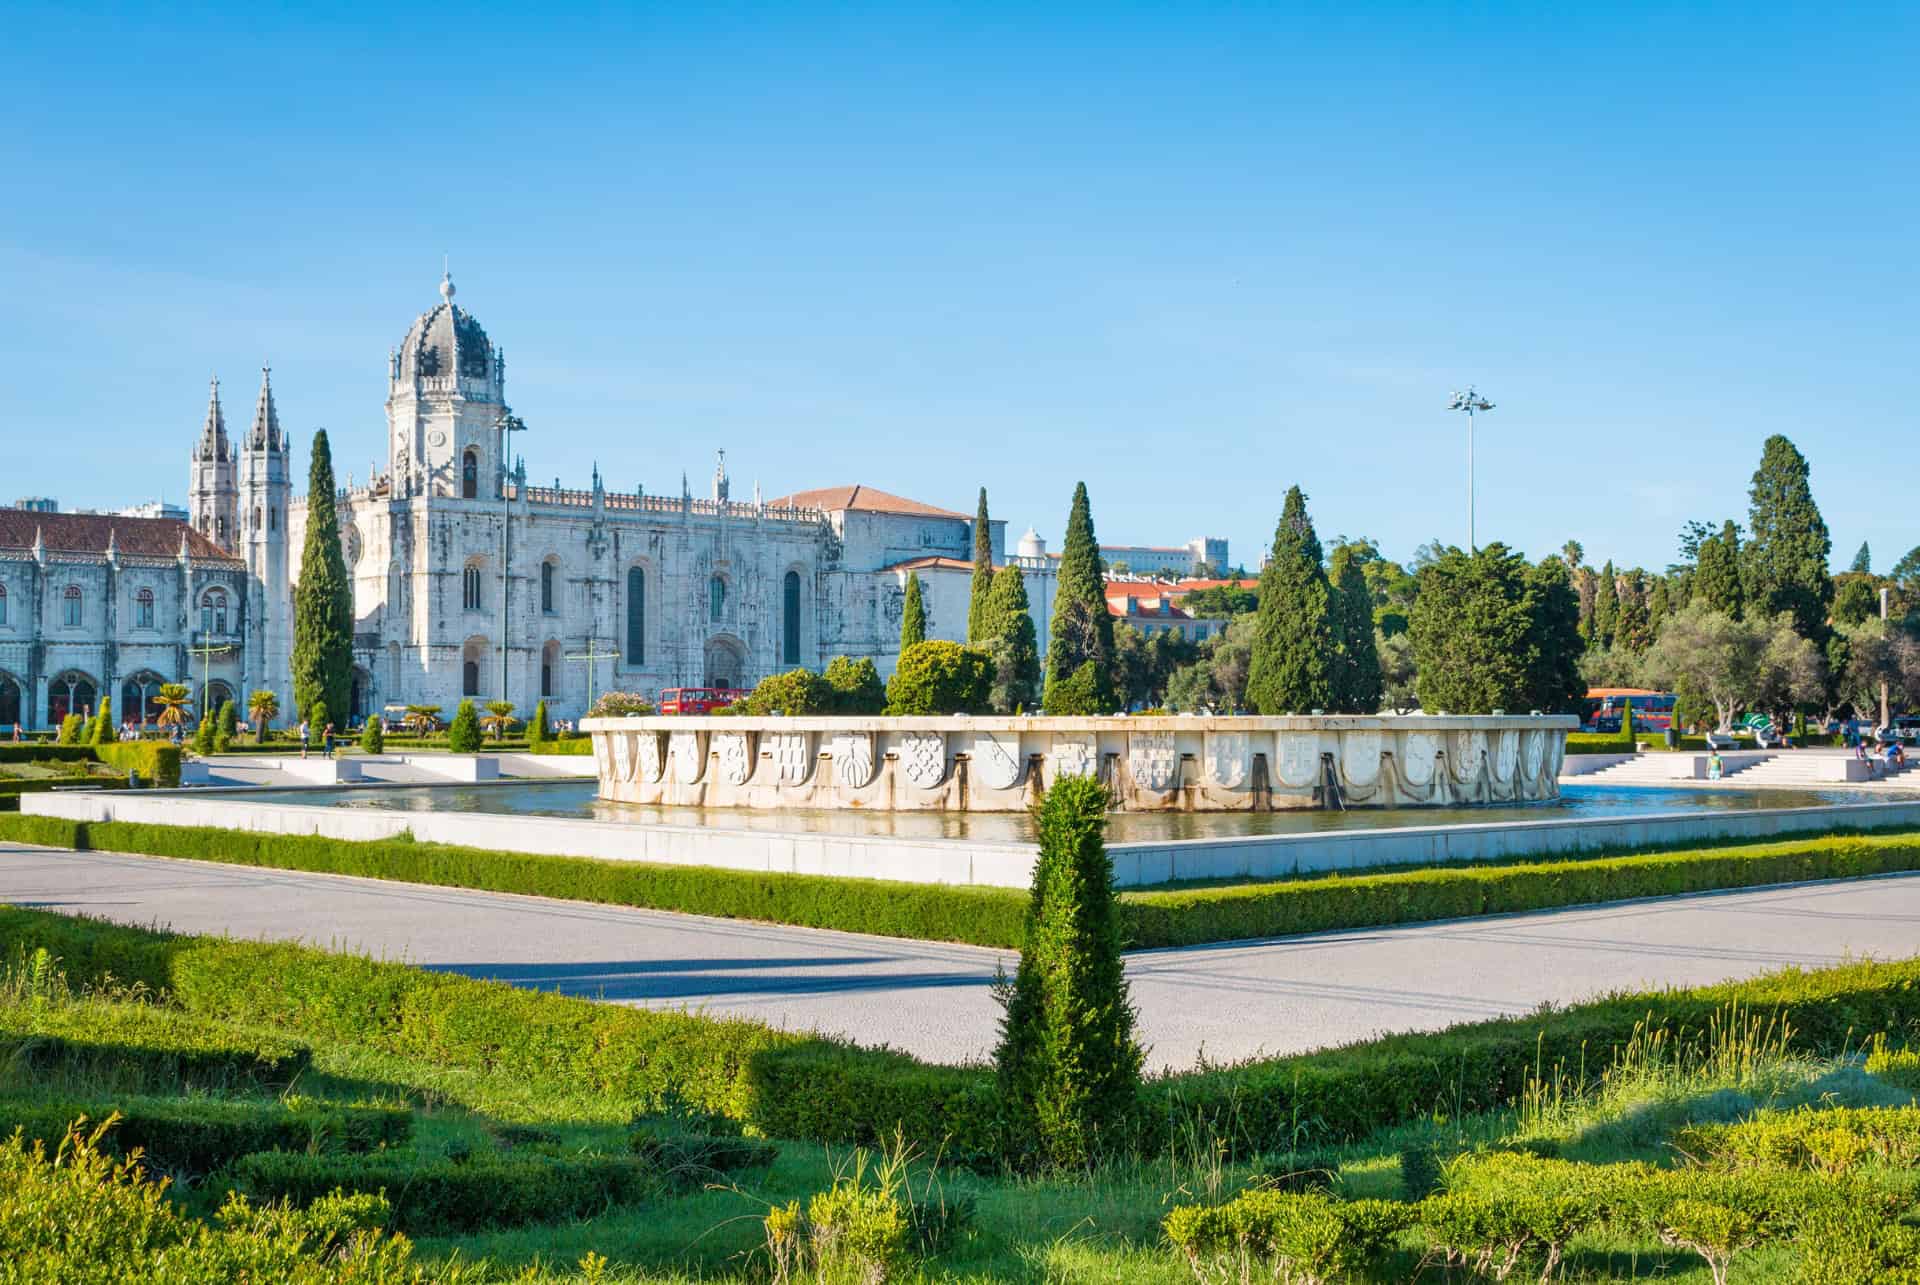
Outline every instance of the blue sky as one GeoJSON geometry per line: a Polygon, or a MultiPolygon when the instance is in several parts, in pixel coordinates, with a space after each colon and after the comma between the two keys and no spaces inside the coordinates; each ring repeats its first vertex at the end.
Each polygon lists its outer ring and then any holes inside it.
{"type": "Polygon", "coordinates": [[[1075,480],[1088,482],[1103,542],[1168,543],[1222,534],[1249,565],[1269,540],[1285,487],[1302,484],[1322,534],[1370,534],[1400,558],[1431,537],[1464,541],[1463,424],[1443,409],[1451,388],[1474,380],[1499,406],[1480,423],[1478,532],[1540,554],[1578,537],[1592,558],[1663,567],[1685,520],[1741,517],[1763,437],[1785,431],[1807,455],[1842,567],[1866,538],[1881,570],[1920,539],[1912,501],[1920,375],[1915,355],[1919,10],[1911,6],[995,6],[666,5],[539,14],[526,6],[336,8],[327,18],[255,7],[9,9],[0,55],[0,441],[0,498],[47,493],[74,507],[182,497],[210,373],[223,377],[230,423],[247,419],[263,360],[297,442],[327,426],[343,475],[384,451],[385,354],[434,295],[444,252],[466,304],[508,353],[508,397],[533,430],[518,441],[534,478],[582,484],[596,459],[614,487],[701,488],[724,445],[739,495],[858,481],[964,510],[984,482],[997,516],[1057,540],[1075,480]]]}

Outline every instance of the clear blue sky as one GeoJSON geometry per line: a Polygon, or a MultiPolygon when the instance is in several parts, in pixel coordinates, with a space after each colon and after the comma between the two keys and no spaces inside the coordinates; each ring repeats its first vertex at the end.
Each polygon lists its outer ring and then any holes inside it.
{"type": "Polygon", "coordinates": [[[461,295],[508,355],[509,400],[534,430],[518,441],[534,477],[583,484],[596,458],[614,487],[701,488],[724,445],[738,495],[858,481],[967,511],[985,482],[997,516],[1058,540],[1074,481],[1087,481],[1103,542],[1171,543],[1216,533],[1250,566],[1269,540],[1285,487],[1302,484],[1322,535],[1370,533],[1399,558],[1433,536],[1464,542],[1463,423],[1442,409],[1451,388],[1475,380],[1498,405],[1480,432],[1479,533],[1542,554],[1577,536],[1593,558],[1663,567],[1685,519],[1745,518],[1747,484],[1766,434],[1785,431],[1806,453],[1842,567],[1866,538],[1882,571],[1914,544],[1920,196],[1920,10],[1911,5],[1040,6],[676,6],[539,16],[529,6],[386,6],[316,18],[258,7],[9,10],[0,53],[0,499],[47,492],[73,507],[182,497],[209,374],[222,376],[230,425],[247,420],[263,360],[297,443],[327,426],[342,475],[384,457],[385,354],[434,295],[444,251],[461,295]]]}

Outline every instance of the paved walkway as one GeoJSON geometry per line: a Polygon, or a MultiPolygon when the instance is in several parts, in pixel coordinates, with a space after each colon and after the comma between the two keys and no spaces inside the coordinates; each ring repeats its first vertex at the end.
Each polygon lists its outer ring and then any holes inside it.
{"type": "MultiPolygon", "coordinates": [[[[952,1062],[987,1057],[996,1038],[998,1011],[988,990],[997,965],[1013,966],[1007,952],[335,876],[279,872],[166,859],[0,846],[0,901],[185,931],[307,941],[525,985],[649,1006],[686,1006],[890,1045],[927,1059],[952,1062]]],[[[1613,906],[1133,954],[1127,968],[1153,1067],[1326,1047],[1389,1031],[1425,1030],[1651,984],[1701,984],[1792,965],[1816,966],[1866,954],[1886,958],[1920,953],[1920,875],[1625,903],[1613,906]]]]}

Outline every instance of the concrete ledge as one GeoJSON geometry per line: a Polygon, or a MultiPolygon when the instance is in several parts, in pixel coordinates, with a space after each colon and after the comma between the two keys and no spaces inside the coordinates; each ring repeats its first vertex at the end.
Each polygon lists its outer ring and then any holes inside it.
{"type": "Polygon", "coordinates": [[[401,754],[388,759],[422,774],[439,780],[467,783],[497,780],[500,775],[498,757],[490,755],[442,754],[401,754]]]}
{"type": "MultiPolygon", "coordinates": [[[[728,829],[511,815],[260,803],[237,791],[126,791],[22,796],[22,812],[90,821],[121,820],[363,840],[410,834],[418,840],[508,851],[760,871],[836,875],[941,884],[1027,887],[1036,850],[1026,843],[728,829]]],[[[1499,821],[1478,824],[1110,844],[1117,886],[1134,887],[1197,879],[1268,879],[1306,873],[1584,853],[1605,849],[1682,847],[1713,840],[1755,841],[1819,833],[1920,827],[1920,801],[1579,820],[1499,821]]]]}

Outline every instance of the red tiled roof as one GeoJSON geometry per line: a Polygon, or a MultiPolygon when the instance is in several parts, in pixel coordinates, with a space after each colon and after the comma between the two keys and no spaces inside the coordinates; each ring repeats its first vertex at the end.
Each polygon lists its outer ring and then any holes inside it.
{"type": "Polygon", "coordinates": [[[935,507],[860,484],[797,492],[768,502],[768,507],[776,508],[790,505],[832,511],[850,510],[939,517],[970,520],[970,515],[935,507]]]}
{"type": "Polygon", "coordinates": [[[972,571],[972,564],[970,560],[937,555],[930,555],[900,562],[881,568],[886,571],[941,569],[972,571]]]}
{"type": "Polygon", "coordinates": [[[39,534],[49,554],[74,554],[104,558],[110,538],[121,556],[174,559],[178,556],[183,533],[192,560],[238,561],[182,520],[170,518],[140,518],[109,515],[52,513],[0,507],[0,548],[30,550],[39,534]]]}

